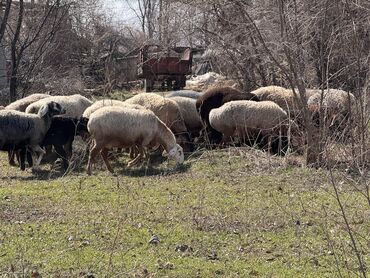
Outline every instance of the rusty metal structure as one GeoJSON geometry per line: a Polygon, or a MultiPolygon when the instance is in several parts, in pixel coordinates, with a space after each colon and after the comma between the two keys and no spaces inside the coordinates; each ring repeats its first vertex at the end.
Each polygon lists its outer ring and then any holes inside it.
{"type": "Polygon", "coordinates": [[[138,77],[145,80],[145,91],[149,92],[154,90],[156,83],[160,83],[160,88],[163,90],[178,90],[184,88],[186,84],[186,75],[191,74],[192,62],[192,52],[190,48],[186,47],[177,47],[165,50],[163,50],[159,45],[145,45],[140,50],[138,57],[138,77]]]}

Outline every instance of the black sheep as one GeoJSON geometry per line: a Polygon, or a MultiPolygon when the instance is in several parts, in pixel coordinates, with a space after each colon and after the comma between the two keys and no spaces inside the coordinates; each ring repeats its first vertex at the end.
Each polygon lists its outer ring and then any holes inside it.
{"type": "Polygon", "coordinates": [[[17,144],[5,144],[1,147],[0,151],[7,151],[8,153],[8,157],[9,161],[13,160],[13,164],[14,162],[14,154],[16,154],[19,162],[20,168],[23,172],[25,169],[25,157],[27,154],[27,161],[29,165],[29,167],[33,167],[33,163],[31,153],[27,151],[27,145],[29,144],[29,140],[25,140],[25,141],[18,142],[17,144]]]}
{"type": "Polygon", "coordinates": [[[204,122],[210,143],[220,143],[222,139],[222,134],[217,131],[210,126],[209,119],[209,114],[212,109],[217,108],[228,102],[238,100],[248,100],[259,101],[259,98],[255,95],[251,93],[246,93],[230,87],[216,87],[208,90],[202,95],[198,98],[196,104],[197,110],[203,122],[204,122]]]}
{"type": "Polygon", "coordinates": [[[68,158],[72,153],[72,144],[74,140],[75,135],[83,136],[88,133],[87,126],[88,118],[82,118],[78,119],[69,117],[54,117],[51,126],[48,131],[43,140],[41,146],[44,147],[49,146],[53,146],[57,154],[62,160],[64,169],[68,169],[68,158]]]}

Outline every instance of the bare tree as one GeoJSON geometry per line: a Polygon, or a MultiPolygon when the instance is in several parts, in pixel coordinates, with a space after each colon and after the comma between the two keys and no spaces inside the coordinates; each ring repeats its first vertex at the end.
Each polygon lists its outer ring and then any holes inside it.
{"type": "Polygon", "coordinates": [[[8,36],[10,39],[11,66],[10,87],[10,101],[16,100],[16,92],[20,82],[29,77],[36,66],[38,61],[42,58],[46,50],[51,44],[65,17],[68,13],[68,9],[69,5],[63,5],[58,1],[51,3],[27,3],[28,7],[26,11],[26,4],[22,0],[17,3],[18,15],[16,21],[16,27],[14,32],[11,25],[8,27],[8,36]],[[27,56],[27,62],[23,59],[27,56]]]}
{"type": "MultiPolygon", "coordinates": [[[[1,43],[5,32],[7,23],[11,8],[12,0],[6,0],[5,6],[5,10],[3,15],[1,17],[0,34],[0,41],[1,43]]],[[[0,2],[0,7],[2,7],[3,3],[3,1],[0,2]]]]}

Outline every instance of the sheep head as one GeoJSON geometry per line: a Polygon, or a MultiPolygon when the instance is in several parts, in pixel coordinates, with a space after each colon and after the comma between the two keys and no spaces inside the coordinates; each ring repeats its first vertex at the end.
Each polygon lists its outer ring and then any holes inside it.
{"type": "Polygon", "coordinates": [[[65,114],[66,112],[66,111],[60,104],[53,101],[51,101],[41,106],[41,107],[38,113],[40,117],[43,117],[48,114],[48,115],[52,116],[51,117],[56,115],[65,114]]]}
{"type": "Polygon", "coordinates": [[[171,159],[175,160],[177,164],[183,164],[184,160],[184,154],[183,149],[180,145],[176,144],[168,153],[168,157],[171,159]]]}

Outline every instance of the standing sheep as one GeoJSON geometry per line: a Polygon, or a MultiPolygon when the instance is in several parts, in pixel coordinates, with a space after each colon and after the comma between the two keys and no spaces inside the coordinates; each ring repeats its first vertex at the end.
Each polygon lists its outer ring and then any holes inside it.
{"type": "MultiPolygon", "coordinates": [[[[109,106],[100,109],[91,114],[88,124],[88,130],[93,140],[93,146],[90,152],[87,169],[87,173],[91,175],[92,166],[98,153],[100,152],[108,170],[112,173],[114,172],[107,158],[108,150],[114,147],[125,148],[137,146],[141,151],[146,147],[153,147],[159,144],[163,146],[170,158],[175,159],[177,163],[183,163],[184,159],[183,150],[176,142],[175,136],[165,124],[152,112],[147,110],[127,108],[116,106],[109,106]]],[[[127,165],[131,166],[141,157],[142,153],[127,165]]]]}
{"type": "MultiPolygon", "coordinates": [[[[14,110],[22,112],[25,112],[26,108],[31,104],[39,100],[44,99],[50,97],[50,96],[51,95],[47,94],[35,93],[37,94],[32,94],[28,96],[15,101],[5,107],[5,109],[10,110],[14,110]]],[[[11,165],[15,165],[14,154],[14,152],[10,151],[8,152],[8,156],[9,164],[11,165]]],[[[32,158],[30,154],[28,154],[28,160],[29,164],[32,164],[32,158]]],[[[17,156],[18,158],[18,153],[17,156]]]]}
{"type": "Polygon", "coordinates": [[[158,118],[166,124],[175,135],[177,137],[178,143],[184,147],[186,151],[192,151],[192,145],[190,145],[190,137],[183,119],[180,109],[178,105],[175,101],[168,98],[163,97],[153,93],[141,93],[125,101],[126,103],[140,105],[147,109],[151,110],[158,118]]]}
{"type": "Polygon", "coordinates": [[[42,99],[31,104],[26,108],[25,113],[36,114],[40,107],[48,101],[53,101],[60,104],[65,108],[66,112],[67,113],[63,116],[77,118],[81,117],[84,112],[87,108],[94,103],[82,95],[76,94],[69,96],[52,96],[46,99],[42,99]]]}
{"type": "Polygon", "coordinates": [[[270,101],[263,101],[259,102],[240,100],[242,101],[233,101],[225,104],[218,108],[214,109],[210,112],[209,118],[211,126],[219,132],[223,134],[223,141],[227,142],[234,136],[238,136],[249,139],[249,135],[262,137],[262,141],[272,142],[272,152],[280,152],[281,149],[287,147],[287,131],[288,117],[286,112],[279,106],[275,103],[270,101]],[[283,142],[284,146],[279,146],[279,142],[283,142]]]}
{"type": "MultiPolygon", "coordinates": [[[[76,118],[80,118],[83,114],[86,109],[94,103],[82,95],[76,94],[75,95],[63,96],[52,96],[48,98],[40,100],[29,105],[26,109],[26,113],[35,114],[42,105],[49,101],[53,101],[62,105],[64,109],[65,107],[66,113],[62,116],[67,117],[76,118]]],[[[67,144],[65,147],[66,150],[72,150],[72,145],[67,144]]],[[[72,155],[69,152],[68,155],[72,155]]]]}
{"type": "Polygon", "coordinates": [[[44,153],[44,150],[40,148],[40,145],[51,124],[53,115],[56,115],[66,113],[63,107],[57,103],[51,101],[44,104],[40,109],[37,115],[29,114],[13,110],[4,110],[0,111],[0,149],[8,151],[21,149],[20,166],[22,171],[26,168],[24,163],[26,152],[26,147],[30,146],[32,150],[38,153],[44,153]]]}
{"type": "Polygon", "coordinates": [[[211,126],[209,122],[209,114],[213,108],[217,108],[226,103],[231,101],[240,100],[246,100],[259,101],[258,97],[251,93],[245,93],[231,87],[217,87],[208,90],[201,96],[197,99],[196,103],[196,107],[199,114],[202,120],[205,125],[208,135],[210,143],[219,143],[223,135],[213,128],[211,126]]]}
{"type": "Polygon", "coordinates": [[[355,103],[356,99],[353,94],[342,90],[334,89],[328,89],[324,90],[319,90],[308,99],[307,104],[309,109],[312,114],[312,117],[315,123],[318,124],[321,117],[329,125],[331,130],[341,133],[349,125],[350,115],[355,112],[355,103]]]}

